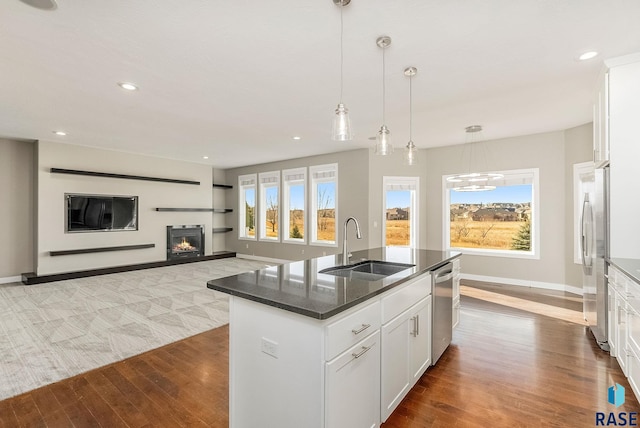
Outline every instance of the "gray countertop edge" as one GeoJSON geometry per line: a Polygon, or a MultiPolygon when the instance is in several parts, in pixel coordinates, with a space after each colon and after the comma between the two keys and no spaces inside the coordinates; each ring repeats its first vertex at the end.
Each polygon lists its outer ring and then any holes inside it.
{"type": "Polygon", "coordinates": [[[461,257],[462,253],[457,253],[440,261],[411,274],[370,293],[336,308],[324,312],[320,312],[291,305],[245,292],[225,286],[220,286],[213,283],[217,280],[211,280],[207,282],[207,288],[252,301],[319,320],[325,320],[356,306],[376,296],[386,292],[398,286],[457,258],[461,257]]]}
{"type": "Polygon", "coordinates": [[[608,258],[607,261],[633,280],[638,283],[640,283],[640,259],[616,258],[608,258]],[[634,273],[630,271],[630,267],[637,271],[634,273]]]}

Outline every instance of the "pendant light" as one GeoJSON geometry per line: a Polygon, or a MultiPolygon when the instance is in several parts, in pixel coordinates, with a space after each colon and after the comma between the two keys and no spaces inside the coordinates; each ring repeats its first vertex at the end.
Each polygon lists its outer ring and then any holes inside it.
{"type": "Polygon", "coordinates": [[[332,132],[332,139],[338,141],[345,141],[352,140],[353,138],[348,110],[342,100],[343,90],[343,7],[349,4],[351,0],[331,0],[340,7],[340,100],[335,111],[332,132]]]}
{"type": "MultiPolygon", "coordinates": [[[[463,162],[464,164],[465,153],[468,152],[467,173],[459,174],[447,177],[446,181],[454,184],[453,190],[461,192],[470,192],[494,190],[497,187],[491,184],[491,180],[498,180],[504,178],[503,174],[496,173],[476,172],[471,172],[471,162],[476,160],[476,167],[479,162],[476,159],[480,154],[473,151],[479,140],[478,136],[482,131],[482,125],[474,125],[464,128],[468,138],[463,148],[463,162]]],[[[484,160],[486,164],[486,155],[484,160]]]]}
{"type": "Polygon", "coordinates": [[[409,141],[406,146],[404,152],[403,160],[405,165],[417,165],[417,155],[418,153],[417,148],[412,140],[412,79],[417,73],[417,67],[409,67],[404,70],[404,75],[409,77],[409,141]]]}
{"type": "Polygon", "coordinates": [[[382,49],[382,115],[383,123],[376,138],[376,142],[375,153],[379,155],[388,155],[393,153],[393,147],[390,140],[390,132],[385,123],[385,50],[391,43],[391,38],[387,36],[379,36],[376,41],[377,46],[382,49]]]}

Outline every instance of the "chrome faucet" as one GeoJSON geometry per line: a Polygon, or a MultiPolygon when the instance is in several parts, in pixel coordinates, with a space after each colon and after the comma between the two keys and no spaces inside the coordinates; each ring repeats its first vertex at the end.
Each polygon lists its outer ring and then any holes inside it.
{"type": "Polygon", "coordinates": [[[352,219],[355,224],[356,230],[356,239],[361,239],[362,238],[358,221],[356,218],[351,216],[346,219],[344,223],[343,241],[343,245],[342,254],[343,255],[342,262],[343,265],[349,265],[349,259],[351,255],[348,250],[347,227],[348,224],[352,219]]]}

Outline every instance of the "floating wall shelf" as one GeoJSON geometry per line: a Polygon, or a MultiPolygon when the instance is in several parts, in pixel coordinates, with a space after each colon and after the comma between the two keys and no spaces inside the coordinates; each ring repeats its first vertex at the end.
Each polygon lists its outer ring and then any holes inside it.
{"type": "Polygon", "coordinates": [[[155,208],[155,211],[162,212],[218,212],[217,209],[211,208],[155,208]]]}
{"type": "Polygon", "coordinates": [[[233,228],[229,227],[224,227],[220,228],[213,228],[213,233],[224,233],[229,232],[233,230],[233,228]]]}
{"type": "Polygon", "coordinates": [[[53,257],[54,256],[73,255],[103,252],[121,251],[141,249],[154,248],[156,244],[140,244],[136,245],[116,246],[111,247],[107,247],[91,248],[70,250],[50,251],[49,255],[53,257]]]}
{"type": "Polygon", "coordinates": [[[233,189],[233,187],[232,185],[220,184],[213,183],[213,187],[216,188],[233,189]]]}
{"type": "Polygon", "coordinates": [[[200,185],[200,181],[193,181],[156,177],[152,177],[131,175],[110,173],[91,171],[76,170],[57,168],[51,168],[49,172],[54,173],[76,175],[92,176],[99,177],[111,178],[126,179],[148,181],[195,185],[200,185]]]}

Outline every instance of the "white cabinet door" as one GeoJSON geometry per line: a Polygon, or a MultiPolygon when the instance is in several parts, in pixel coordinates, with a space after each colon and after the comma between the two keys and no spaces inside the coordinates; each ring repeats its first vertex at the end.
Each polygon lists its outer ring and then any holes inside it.
{"type": "Polygon", "coordinates": [[[411,382],[411,387],[415,384],[430,365],[431,361],[431,295],[410,309],[410,316],[409,320],[413,330],[411,335],[410,344],[410,356],[411,382]]]}
{"type": "Polygon", "coordinates": [[[609,93],[608,82],[609,74],[606,72],[600,76],[594,102],[593,123],[593,127],[594,161],[596,166],[600,165],[609,160],[609,113],[608,109],[609,105],[609,93]]]}
{"type": "Polygon", "coordinates": [[[407,310],[397,317],[382,327],[382,345],[381,404],[381,421],[385,421],[393,411],[412,386],[412,379],[410,361],[410,345],[414,324],[410,310],[407,310]]]}
{"type": "Polygon", "coordinates": [[[617,293],[613,287],[608,287],[608,311],[609,309],[608,318],[608,341],[610,349],[610,355],[613,357],[617,357],[617,351],[618,353],[617,345],[618,341],[617,336],[617,324],[618,314],[616,298],[618,298],[617,293]]]}
{"type": "Polygon", "coordinates": [[[430,365],[431,359],[431,296],[428,296],[404,312],[382,327],[382,354],[381,405],[380,409],[382,422],[386,420],[415,383],[430,365]]]}
{"type": "Polygon", "coordinates": [[[380,401],[380,332],[377,331],[345,352],[326,364],[325,403],[325,428],[340,428],[344,427],[365,428],[378,427],[380,423],[379,405],[380,401]]]}
{"type": "Polygon", "coordinates": [[[617,337],[618,341],[617,346],[617,354],[616,358],[625,376],[627,376],[628,346],[628,339],[627,318],[628,318],[626,301],[618,296],[616,305],[617,309],[617,337]]]}

